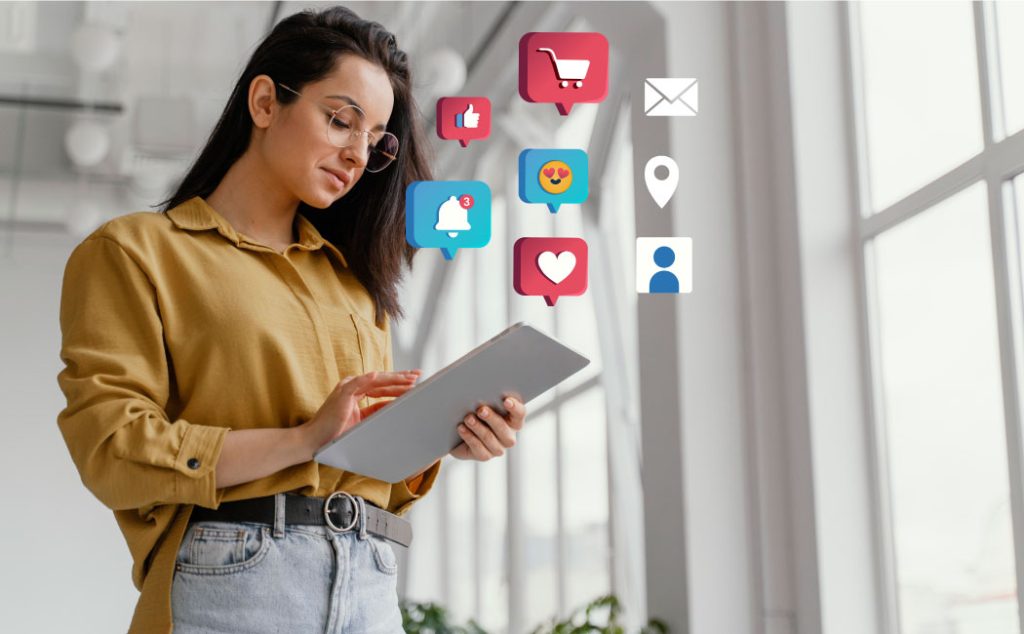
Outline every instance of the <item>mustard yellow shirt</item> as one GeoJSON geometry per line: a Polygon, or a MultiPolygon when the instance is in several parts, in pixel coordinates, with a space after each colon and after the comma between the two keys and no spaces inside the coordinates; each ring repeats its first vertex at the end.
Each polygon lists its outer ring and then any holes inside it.
{"type": "Polygon", "coordinates": [[[132,581],[140,593],[129,633],[172,632],[170,593],[176,555],[194,505],[216,509],[221,503],[284,492],[323,497],[342,489],[401,515],[433,486],[441,460],[416,479],[392,484],[329,467],[311,460],[255,481],[215,489],[215,470],[226,434],[232,429],[291,427],[309,420],[342,377],[393,368],[390,325],[375,326],[373,300],[348,267],[344,255],[298,213],[294,224],[300,238],[282,254],[239,233],[200,196],[162,213],[134,212],[106,222],[75,247],[65,265],[60,308],[61,358],[65,365],[56,379],[68,402],[56,420],[85,486],[114,514],[133,558],[132,581]]]}

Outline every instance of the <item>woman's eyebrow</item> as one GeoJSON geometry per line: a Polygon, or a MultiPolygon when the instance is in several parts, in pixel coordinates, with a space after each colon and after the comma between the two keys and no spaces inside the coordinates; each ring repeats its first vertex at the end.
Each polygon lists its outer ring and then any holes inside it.
{"type": "MultiPolygon", "coordinates": [[[[357,107],[361,110],[365,111],[355,100],[350,97],[346,95],[328,95],[324,98],[331,99],[338,99],[346,102],[357,107]]],[[[383,124],[379,124],[372,129],[374,130],[379,130],[383,131],[387,127],[383,124]]]]}

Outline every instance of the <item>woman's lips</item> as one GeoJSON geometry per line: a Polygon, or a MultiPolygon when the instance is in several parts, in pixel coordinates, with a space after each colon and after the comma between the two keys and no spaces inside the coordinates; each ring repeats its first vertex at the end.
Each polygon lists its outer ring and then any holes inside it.
{"type": "Polygon", "coordinates": [[[333,173],[325,169],[323,169],[334,186],[338,189],[344,189],[345,183],[333,173]]]}

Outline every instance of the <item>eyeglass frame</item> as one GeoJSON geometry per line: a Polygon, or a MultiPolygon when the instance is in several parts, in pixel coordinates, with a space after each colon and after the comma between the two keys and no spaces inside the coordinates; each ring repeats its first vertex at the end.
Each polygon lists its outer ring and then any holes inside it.
{"type": "MultiPolygon", "coordinates": [[[[340,148],[350,147],[353,143],[341,146],[334,144],[330,137],[331,127],[338,112],[346,108],[352,108],[361,113],[364,119],[366,114],[360,107],[354,104],[347,104],[336,109],[333,109],[326,105],[308,97],[281,82],[274,82],[278,85],[299,97],[316,105],[332,116],[328,123],[325,131],[326,137],[329,143],[334,146],[340,148]]],[[[390,166],[397,159],[397,152],[393,155],[378,149],[370,141],[371,135],[377,134],[371,130],[360,130],[350,126],[349,135],[355,134],[357,139],[359,135],[364,135],[367,140],[367,166],[369,162],[370,154],[375,151],[389,158],[389,162],[377,170],[364,169],[372,173],[378,173],[390,166]]],[[[382,139],[385,133],[395,138],[396,144],[400,145],[396,135],[386,130],[380,133],[382,139]]]]}

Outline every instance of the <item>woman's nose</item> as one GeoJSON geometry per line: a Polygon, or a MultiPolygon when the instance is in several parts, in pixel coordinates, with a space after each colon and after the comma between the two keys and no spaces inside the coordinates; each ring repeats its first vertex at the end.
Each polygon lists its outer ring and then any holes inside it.
{"type": "Polygon", "coordinates": [[[364,168],[368,160],[369,149],[367,141],[361,137],[355,138],[351,144],[340,149],[342,159],[356,167],[360,168],[364,168]]]}

